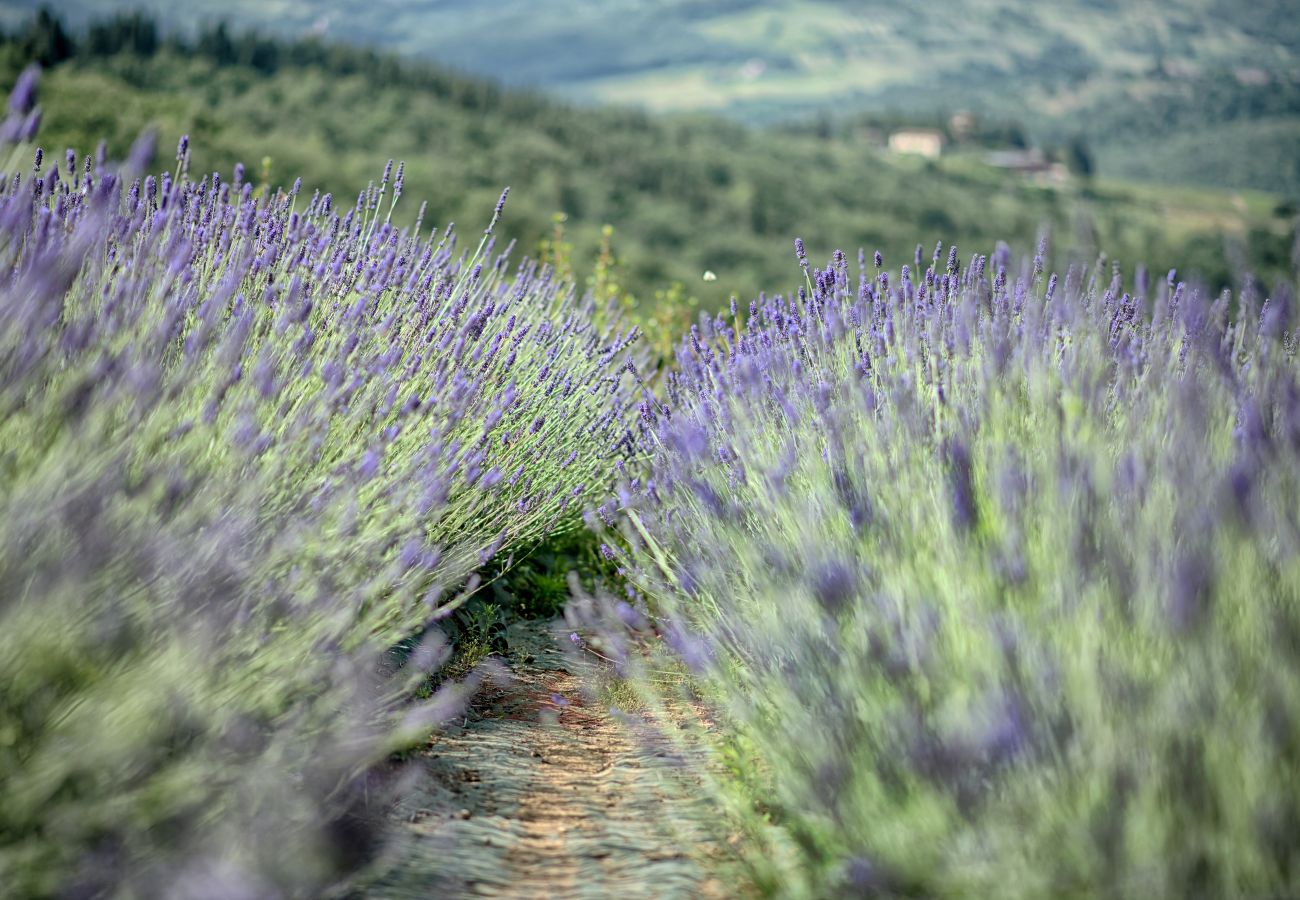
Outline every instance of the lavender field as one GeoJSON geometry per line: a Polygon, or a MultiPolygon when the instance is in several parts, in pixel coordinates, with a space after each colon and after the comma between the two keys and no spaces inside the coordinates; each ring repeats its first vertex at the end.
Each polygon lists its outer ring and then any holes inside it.
{"type": "Polygon", "coordinates": [[[724,765],[713,789],[750,827],[758,882],[783,895],[1284,897],[1296,894],[1300,644],[1300,392],[1293,288],[1211,297],[1176,278],[1097,267],[1049,275],[1040,261],[936,249],[890,275],[879,258],[812,266],[796,240],[806,286],[700,322],[683,344],[663,397],[642,405],[643,466],[596,514],[627,580],[625,596],[586,597],[580,608],[651,702],[667,696],[648,673],[674,665],[728,727],[708,737],[724,765]]]}
{"type": "Polygon", "coordinates": [[[455,233],[393,228],[387,219],[404,186],[400,164],[352,205],[294,190],[256,197],[244,175],[191,177],[183,138],[172,171],[144,175],[135,161],[48,158],[33,145],[35,70],[27,71],[9,101],[3,210],[3,596],[0,803],[0,882],[16,895],[166,894],[177,881],[214,878],[220,892],[314,894],[367,854],[367,806],[383,797],[374,767],[455,713],[475,678],[446,684],[416,704],[406,700],[449,653],[436,631],[411,640],[472,593],[484,562],[572,525],[581,507],[608,492],[616,461],[632,451],[628,411],[636,405],[635,329],[624,330],[544,269],[497,248],[491,233],[507,195],[474,248],[460,249],[455,233]]]}
{"type": "Polygon", "coordinates": [[[249,168],[200,169],[189,137],[146,131],[128,148],[46,146],[40,65],[15,78],[0,130],[0,897],[249,898],[331,897],[1286,898],[1300,895],[1300,234],[1286,232],[1287,253],[1236,254],[1230,282],[1114,257],[1043,220],[1037,242],[920,243],[902,259],[850,243],[821,260],[790,230],[784,281],[710,309],[678,285],[632,302],[608,229],[587,277],[561,225],[520,245],[500,237],[520,196],[497,183],[474,221],[454,225],[409,186],[405,162],[383,162],[356,196],[249,168]]]}

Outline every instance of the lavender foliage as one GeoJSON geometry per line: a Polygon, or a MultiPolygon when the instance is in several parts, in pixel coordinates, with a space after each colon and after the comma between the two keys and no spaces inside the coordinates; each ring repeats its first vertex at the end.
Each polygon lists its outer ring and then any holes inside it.
{"type": "MultiPolygon", "coordinates": [[[[635,332],[595,326],[599,312],[542,266],[510,260],[486,234],[474,253],[462,253],[451,230],[429,237],[388,224],[402,177],[346,207],[295,188],[259,195],[240,175],[192,177],[183,140],[174,171],[140,177],[136,155],[122,167],[68,153],[68,168],[27,144],[9,144],[0,192],[0,684],[0,883],[14,895],[315,896],[377,853],[374,820],[387,754],[422,738],[453,713],[471,685],[453,683],[422,703],[410,691],[446,654],[432,636],[400,668],[387,649],[450,612],[463,598],[467,577],[487,560],[575,524],[586,494],[608,489],[633,406],[635,332]]],[[[24,75],[3,132],[9,141],[24,139],[35,87],[24,75]]]]}
{"type": "Polygon", "coordinates": [[[759,882],[786,896],[1290,896],[1300,893],[1300,382],[1293,288],[1212,297],[1176,280],[1126,291],[1120,272],[1104,265],[1045,278],[1038,261],[1018,266],[1004,249],[960,268],[957,254],[892,279],[862,264],[854,285],[840,255],[796,297],[763,298],[744,323],[705,319],[683,345],[664,399],[645,398],[640,418],[647,463],[591,521],[622,564],[637,616],[611,601],[600,624],[604,650],[653,697],[673,661],[714,708],[718,760],[708,779],[723,801],[741,778],[759,882]]]}

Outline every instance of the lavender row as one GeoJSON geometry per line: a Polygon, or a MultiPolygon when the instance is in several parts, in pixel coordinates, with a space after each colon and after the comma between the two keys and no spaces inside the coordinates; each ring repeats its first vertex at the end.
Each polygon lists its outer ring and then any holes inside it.
{"type": "Polygon", "coordinates": [[[496,248],[490,225],[475,249],[462,250],[453,231],[398,230],[388,220],[403,188],[403,166],[392,166],[350,205],[300,189],[259,194],[243,172],[192,176],[184,139],[173,171],[146,175],[136,161],[151,156],[143,143],[127,161],[49,156],[32,147],[35,79],[28,73],[11,99],[0,201],[0,645],[0,881],[21,894],[114,893],[222,896],[313,895],[374,855],[380,839],[370,818],[381,792],[375,764],[453,714],[468,685],[450,685],[421,705],[405,702],[413,685],[440,663],[447,649],[430,636],[399,671],[385,650],[447,614],[472,588],[480,565],[573,524],[588,494],[607,491],[635,409],[634,331],[595,325],[609,320],[546,269],[496,248]]]}
{"type": "Polygon", "coordinates": [[[1048,277],[1039,258],[1016,263],[1003,246],[989,258],[936,249],[891,276],[879,256],[812,267],[796,242],[804,287],[701,322],[683,343],[664,403],[647,395],[641,408],[646,463],[591,520],[624,570],[627,594],[604,604],[603,645],[651,698],[660,695],[664,670],[677,666],[721,722],[713,788],[759,845],[753,864],[759,881],[783,896],[1286,896],[1300,892],[1300,791],[1300,376],[1293,286],[1215,297],[1139,270],[1129,285],[1109,264],[1048,277]]]}

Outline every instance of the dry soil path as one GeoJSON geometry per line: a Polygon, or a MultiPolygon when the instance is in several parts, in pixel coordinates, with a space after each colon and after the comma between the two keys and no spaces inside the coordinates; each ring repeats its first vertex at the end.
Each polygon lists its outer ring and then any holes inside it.
{"type": "Polygon", "coordinates": [[[586,698],[582,689],[585,664],[560,651],[558,626],[526,622],[511,630],[511,676],[478,699],[464,723],[438,736],[418,760],[420,776],[396,809],[395,865],[363,895],[378,898],[482,897],[503,898],[680,898],[736,896],[735,885],[718,876],[722,858],[709,810],[697,797],[692,780],[674,753],[647,748],[644,741],[632,738],[628,726],[586,698]]]}

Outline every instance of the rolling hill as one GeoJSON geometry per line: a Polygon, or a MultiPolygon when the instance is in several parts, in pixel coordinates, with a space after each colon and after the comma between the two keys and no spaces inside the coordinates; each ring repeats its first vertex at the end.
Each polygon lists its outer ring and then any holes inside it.
{"type": "Polygon", "coordinates": [[[624,287],[644,301],[679,281],[684,294],[711,308],[767,290],[788,290],[794,281],[790,240],[800,234],[816,257],[827,257],[838,241],[848,250],[881,248],[890,260],[910,259],[918,242],[956,241],[966,253],[990,251],[999,239],[1030,249],[1043,225],[1054,231],[1061,264],[1065,248],[1089,262],[1101,250],[1131,269],[1137,262],[1198,273],[1214,284],[1230,284],[1243,266],[1270,280],[1290,270],[1294,206],[1268,194],[1157,187],[1102,178],[1045,183],[996,170],[961,153],[936,160],[890,155],[850,134],[819,135],[760,130],[704,114],[656,116],[632,109],[577,107],[534,92],[506,89],[425,63],[312,39],[281,41],[211,29],[190,40],[165,39],[145,20],[123,20],[56,51],[49,33],[14,35],[0,47],[0,71],[7,86],[33,57],[57,55],[42,84],[43,146],[52,153],[68,146],[89,150],[103,137],[109,154],[121,157],[142,130],[155,126],[165,147],[189,132],[198,169],[228,171],[239,160],[254,168],[267,158],[271,184],[294,179],[352,198],[394,158],[406,160],[406,197],[397,214],[410,222],[421,200],[429,201],[428,222],[483,223],[503,185],[514,187],[503,228],[531,251],[552,232],[554,215],[564,213],[579,272],[590,271],[603,223],[615,223],[614,249],[625,262],[624,287]]]}
{"type": "MultiPolygon", "coordinates": [[[[429,59],[508,84],[541,87],[576,101],[630,104],[660,111],[714,111],[751,123],[801,119],[817,113],[900,112],[923,119],[965,108],[985,116],[1017,118],[1038,142],[1058,143],[1079,135],[1091,146],[1105,175],[1260,189],[1300,198],[1300,23],[1289,0],[1245,4],[1230,0],[1049,0],[1031,5],[1003,0],[867,0],[548,0],[189,0],[184,5],[151,0],[61,0],[53,6],[74,25],[127,8],[151,9],[170,27],[190,28],[224,19],[234,31],[256,27],[294,38],[313,34],[429,59]],[[1194,101],[1207,93],[1227,94],[1231,102],[1200,109],[1194,101]]],[[[14,24],[28,16],[41,0],[0,0],[0,20],[14,24]]]]}

